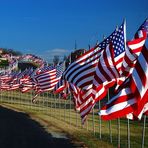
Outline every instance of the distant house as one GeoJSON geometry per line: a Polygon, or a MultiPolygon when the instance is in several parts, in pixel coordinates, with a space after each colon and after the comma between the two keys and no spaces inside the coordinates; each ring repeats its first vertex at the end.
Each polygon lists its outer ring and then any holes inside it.
{"type": "Polygon", "coordinates": [[[0,57],[0,60],[7,61],[5,60],[9,60],[8,59],[4,57],[0,57]]]}
{"type": "Polygon", "coordinates": [[[0,62],[5,61],[7,61],[7,58],[2,56],[3,50],[4,49],[0,48],[0,62]]]}
{"type": "Polygon", "coordinates": [[[77,49],[79,50],[75,50],[75,51],[71,53],[71,62],[75,61],[75,60],[85,53],[87,51],[84,49],[77,49]]]}
{"type": "Polygon", "coordinates": [[[3,49],[1,47],[0,50],[0,56],[3,52],[3,49]]]}

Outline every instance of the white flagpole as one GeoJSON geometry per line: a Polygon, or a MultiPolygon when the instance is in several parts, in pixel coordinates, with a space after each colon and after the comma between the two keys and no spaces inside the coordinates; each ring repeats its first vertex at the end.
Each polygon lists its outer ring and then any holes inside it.
{"type": "Polygon", "coordinates": [[[128,138],[128,148],[130,148],[130,128],[129,119],[127,119],[127,126],[128,138]]]}
{"type": "MultiPolygon", "coordinates": [[[[111,124],[111,120],[109,120],[109,129],[110,141],[112,144],[112,135],[111,124]]],[[[109,100],[110,96],[110,92],[108,88],[108,102],[109,100]]]]}
{"type": "Polygon", "coordinates": [[[146,120],[146,115],[144,115],[143,127],[142,136],[142,148],[144,148],[145,138],[145,132],[146,120]]]}

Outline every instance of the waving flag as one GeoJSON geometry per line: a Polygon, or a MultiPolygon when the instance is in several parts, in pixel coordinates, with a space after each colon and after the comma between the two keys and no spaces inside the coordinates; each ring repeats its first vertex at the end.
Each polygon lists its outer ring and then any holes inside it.
{"type": "Polygon", "coordinates": [[[22,83],[19,88],[22,93],[28,92],[29,91],[35,89],[35,85],[31,79],[27,79],[29,80],[24,80],[26,81],[22,83]]]}
{"type": "Polygon", "coordinates": [[[120,85],[124,82],[126,78],[130,76],[133,71],[134,68],[138,57],[139,56],[144,45],[148,34],[148,20],[147,18],[139,28],[135,35],[135,39],[132,40],[127,42],[127,46],[125,54],[124,59],[122,63],[121,70],[120,75],[121,73],[121,77],[118,79],[117,84],[116,90],[118,89],[120,85]]]}
{"type": "Polygon", "coordinates": [[[83,87],[80,85],[83,85],[84,89],[87,89],[88,85],[89,87],[91,82],[92,81],[95,69],[97,63],[102,50],[97,46],[96,47],[91,49],[91,50],[88,51],[75,61],[76,62],[71,63],[64,73],[63,76],[63,78],[67,80],[70,83],[72,83],[79,87],[83,87]]]}
{"type": "Polygon", "coordinates": [[[126,48],[129,50],[125,50],[128,52],[126,52],[124,60],[122,65],[122,69],[123,73],[125,70],[125,73],[123,75],[125,74],[125,76],[131,75],[130,74],[132,70],[131,68],[133,68],[135,64],[134,62],[140,54],[143,46],[145,43],[148,33],[148,20],[147,18],[139,28],[135,35],[135,39],[131,41],[128,41],[127,44],[129,48],[126,48]]]}
{"type": "Polygon", "coordinates": [[[138,32],[142,30],[146,32],[148,36],[148,17],[142,24],[139,28],[136,34],[134,35],[137,36],[138,35],[139,37],[138,32]]]}
{"type": "Polygon", "coordinates": [[[95,100],[92,97],[92,92],[91,88],[90,90],[83,90],[77,87],[71,83],[68,85],[70,85],[70,89],[73,95],[73,99],[75,107],[76,110],[80,112],[80,115],[82,120],[82,124],[84,124],[85,120],[86,120],[87,116],[95,104],[95,100]]]}
{"type": "Polygon", "coordinates": [[[124,54],[125,50],[125,23],[124,23],[118,28],[120,29],[117,29],[107,38],[102,42],[93,48],[88,51],[79,58],[74,62],[70,64],[63,74],[63,78],[70,83],[72,83],[76,86],[83,89],[87,89],[85,90],[92,88],[92,83],[97,64],[98,64],[99,58],[102,53],[102,52],[107,46],[111,41],[115,50],[114,49],[115,59],[115,65],[119,71],[121,66],[120,66],[123,59],[124,54]]]}
{"type": "Polygon", "coordinates": [[[129,113],[132,113],[139,118],[141,118],[141,113],[143,109],[145,104],[147,103],[147,99],[148,81],[148,51],[144,46],[133,71],[133,72],[129,78],[122,84],[122,88],[106,105],[100,110],[99,114],[101,115],[102,119],[107,120],[118,118],[124,116],[129,113]]]}
{"type": "Polygon", "coordinates": [[[36,79],[38,86],[38,92],[43,92],[47,91],[52,90],[55,85],[56,84],[58,80],[56,78],[56,69],[48,71],[38,74],[37,76],[36,74],[36,79]]]}
{"type": "MultiPolygon", "coordinates": [[[[144,106],[142,112],[141,110],[141,114],[147,115],[148,117],[148,100],[147,102],[144,106]]],[[[148,93],[148,92],[147,91],[147,93],[148,93]]]]}
{"type": "Polygon", "coordinates": [[[97,87],[101,85],[104,85],[105,87],[112,81],[116,81],[116,78],[120,77],[119,76],[119,74],[115,66],[113,53],[114,51],[113,47],[110,44],[103,52],[99,59],[98,66],[97,64],[96,70],[93,81],[94,86],[97,87]]]}
{"type": "Polygon", "coordinates": [[[71,90],[74,96],[74,101],[76,105],[76,108],[79,109],[82,120],[82,122],[84,122],[88,114],[98,100],[103,98],[106,94],[106,92],[107,84],[111,83],[112,79],[114,79],[119,76],[118,72],[120,69],[121,62],[122,62],[125,51],[125,23],[124,23],[119,27],[120,28],[115,30],[112,34],[101,43],[96,46],[96,47],[91,49],[84,54],[69,66],[63,74],[63,79],[64,79],[73,86],[71,90]],[[96,69],[98,72],[101,67],[103,68],[101,69],[108,69],[108,71],[102,71],[102,80],[98,83],[99,79],[101,76],[99,78],[99,73],[96,73],[96,69]],[[112,43],[113,47],[114,50],[109,54],[109,48],[108,48],[110,43],[112,43]],[[105,72],[106,73],[106,77],[104,80],[103,76],[105,72]],[[113,63],[111,63],[111,59],[112,57],[113,63]],[[109,76],[107,72],[111,72],[109,74],[109,76]],[[110,54],[112,56],[109,58],[110,54]],[[95,79],[94,81],[94,77],[95,75],[95,79]],[[104,57],[101,56],[104,55],[104,57]],[[108,68],[105,67],[107,66],[108,68]]]}
{"type": "Polygon", "coordinates": [[[32,70],[34,69],[28,69],[28,71],[20,80],[20,88],[19,86],[20,91],[24,93],[25,92],[29,92],[27,91],[33,90],[35,85],[31,77],[34,71],[32,70]]]}
{"type": "Polygon", "coordinates": [[[63,72],[63,64],[62,64],[55,66],[54,70],[53,67],[51,71],[49,67],[49,70],[46,69],[46,70],[41,71],[35,75],[35,79],[37,83],[37,92],[42,92],[49,91],[53,90],[55,86],[60,78],[63,72]]]}
{"type": "Polygon", "coordinates": [[[82,124],[85,121],[87,116],[91,110],[94,106],[97,101],[101,99],[106,95],[107,89],[111,83],[114,83],[116,78],[119,77],[119,74],[114,64],[114,56],[113,58],[114,53],[113,50],[112,45],[108,45],[104,50],[101,56],[100,56],[94,77],[93,84],[93,88],[92,88],[88,90],[83,90],[71,84],[73,89],[74,98],[76,106],[76,107],[80,112],[80,113],[82,120],[82,124]]]}
{"type": "Polygon", "coordinates": [[[124,74],[127,78],[131,72],[130,73],[131,68],[133,68],[135,64],[134,62],[140,54],[143,47],[145,43],[146,39],[147,35],[146,37],[146,32],[144,31],[142,31],[142,35],[143,34],[141,38],[135,39],[131,41],[128,41],[127,43],[128,47],[129,47],[126,51],[125,57],[123,61],[122,68],[123,76],[124,74]],[[124,73],[125,72],[127,73],[124,73]]]}
{"type": "MultiPolygon", "coordinates": [[[[80,92],[77,100],[80,100],[81,97],[81,101],[81,103],[79,103],[80,114],[82,119],[82,123],[85,121],[88,114],[94,106],[96,102],[105,97],[107,93],[109,87],[113,86],[115,83],[117,78],[119,78],[119,72],[121,68],[121,65],[125,51],[125,23],[123,23],[118,30],[119,31],[113,32],[113,33],[110,37],[110,38],[105,39],[104,43],[102,42],[99,46],[103,48],[106,42],[107,43],[108,41],[108,44],[104,50],[103,50],[101,55],[100,55],[98,63],[95,70],[94,77],[93,82],[92,80],[93,87],[87,90],[81,90],[81,94],[80,92]]],[[[80,101],[76,101],[79,102],[80,101]]]]}
{"type": "Polygon", "coordinates": [[[66,90],[67,84],[68,82],[61,77],[57,83],[54,88],[54,93],[58,93],[64,90],[65,88],[66,90]]]}

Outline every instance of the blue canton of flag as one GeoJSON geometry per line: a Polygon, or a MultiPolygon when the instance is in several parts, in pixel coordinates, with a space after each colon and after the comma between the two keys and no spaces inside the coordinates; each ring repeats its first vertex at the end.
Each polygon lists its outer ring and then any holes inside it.
{"type": "Polygon", "coordinates": [[[126,45],[125,42],[126,42],[125,39],[124,24],[124,22],[119,28],[118,30],[112,38],[112,42],[114,50],[115,58],[117,57],[125,51],[126,46],[124,45],[126,45]]]}
{"type": "Polygon", "coordinates": [[[114,37],[117,31],[117,27],[114,32],[108,37],[106,38],[100,43],[99,44],[98,46],[102,49],[105,49],[108,44],[112,41],[113,35],[114,37]]]}
{"type": "Polygon", "coordinates": [[[61,77],[64,70],[64,63],[63,63],[59,65],[58,65],[55,67],[56,71],[56,78],[57,78],[61,77]]]}
{"type": "Polygon", "coordinates": [[[55,66],[53,65],[49,66],[44,66],[44,67],[39,69],[38,72],[44,72],[55,69],[55,66]]]}
{"type": "Polygon", "coordinates": [[[146,32],[148,36],[148,17],[139,28],[138,31],[142,30],[146,31],[146,32]]]}
{"type": "Polygon", "coordinates": [[[111,42],[114,49],[114,55],[115,65],[120,72],[121,66],[125,52],[126,46],[126,39],[125,26],[125,22],[123,22],[121,26],[117,29],[108,37],[102,42],[98,45],[101,49],[105,49],[107,45],[111,42]]]}

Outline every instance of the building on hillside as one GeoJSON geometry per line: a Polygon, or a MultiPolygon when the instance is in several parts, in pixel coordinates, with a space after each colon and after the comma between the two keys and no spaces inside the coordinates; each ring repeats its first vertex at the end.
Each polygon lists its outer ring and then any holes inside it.
{"type": "Polygon", "coordinates": [[[0,56],[3,52],[3,49],[1,47],[0,50],[0,56]]]}
{"type": "Polygon", "coordinates": [[[79,49],[75,50],[75,51],[71,53],[71,62],[73,62],[87,51],[84,49],[79,49]]]}
{"type": "Polygon", "coordinates": [[[67,68],[69,64],[75,61],[76,61],[76,59],[83,55],[86,51],[86,49],[78,49],[73,52],[67,57],[65,65],[66,67],[67,68]]]}

